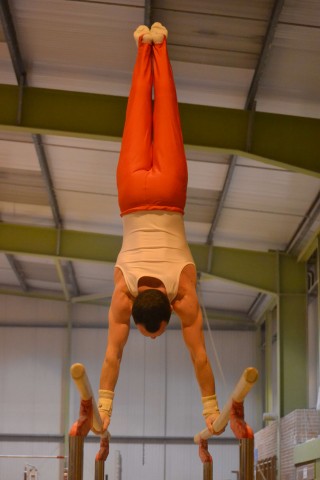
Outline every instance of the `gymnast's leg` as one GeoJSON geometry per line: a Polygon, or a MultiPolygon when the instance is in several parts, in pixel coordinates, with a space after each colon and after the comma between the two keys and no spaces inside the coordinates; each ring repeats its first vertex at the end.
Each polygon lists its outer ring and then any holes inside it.
{"type": "Polygon", "coordinates": [[[152,163],[152,87],[153,79],[151,58],[152,54],[151,36],[147,27],[139,27],[135,33],[138,45],[138,51],[132,79],[132,83],[128,102],[121,149],[118,165],[117,174],[118,198],[121,214],[125,214],[140,206],[144,201],[143,195],[146,171],[150,170],[152,163]],[[148,33],[139,37],[139,29],[148,33]]]}
{"type": "Polygon", "coordinates": [[[162,188],[162,201],[171,209],[183,213],[186,200],[187,178],[187,166],[183,142],[179,112],[173,74],[168,55],[166,36],[161,43],[154,44],[153,49],[154,89],[155,93],[155,97],[153,119],[153,169],[157,173],[159,181],[158,185],[162,188]]]}

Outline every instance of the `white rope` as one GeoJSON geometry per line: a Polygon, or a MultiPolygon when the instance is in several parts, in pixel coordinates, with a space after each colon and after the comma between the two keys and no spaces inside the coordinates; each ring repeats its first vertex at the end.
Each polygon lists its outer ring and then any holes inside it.
{"type": "Polygon", "coordinates": [[[226,391],[226,382],[222,367],[217,350],[215,344],[212,333],[207,315],[206,310],[203,299],[201,284],[201,283],[199,278],[198,285],[198,296],[200,300],[200,306],[208,329],[210,342],[212,347],[216,363],[218,367],[225,391],[226,391]]]}

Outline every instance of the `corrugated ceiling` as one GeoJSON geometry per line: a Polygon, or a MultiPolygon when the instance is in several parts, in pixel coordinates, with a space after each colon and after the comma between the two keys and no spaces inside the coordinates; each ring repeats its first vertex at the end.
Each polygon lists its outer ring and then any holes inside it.
{"type": "MultiPolygon", "coordinates": [[[[320,39],[320,10],[318,0],[299,2],[287,0],[283,4],[269,0],[250,2],[239,0],[210,1],[206,0],[157,0],[150,2],[152,20],[162,21],[169,29],[168,46],[175,76],[179,102],[243,109],[249,98],[257,110],[306,117],[320,118],[320,65],[318,58],[320,39]],[[251,99],[249,94],[254,79],[256,92],[251,99]]],[[[298,254],[319,231],[319,210],[317,203],[320,187],[320,178],[282,169],[254,160],[187,146],[189,177],[188,199],[185,216],[188,239],[193,243],[206,244],[211,229],[213,245],[262,251],[275,250],[285,251],[301,226],[308,221],[308,227],[296,243],[294,253],[298,254]]],[[[132,34],[136,26],[144,22],[145,13],[144,2],[49,0],[11,0],[10,13],[16,33],[18,52],[26,73],[26,83],[30,86],[127,96],[136,52],[132,34]]],[[[40,138],[48,168],[49,182],[40,162],[34,139],[29,132],[9,132],[0,127],[0,218],[2,222],[29,225],[58,226],[52,209],[57,208],[62,228],[121,236],[121,222],[118,211],[115,175],[120,143],[116,142],[61,136],[45,135],[40,138]],[[57,203],[53,208],[50,189],[57,203]]],[[[13,286],[18,293],[46,295],[50,293],[75,302],[81,298],[108,302],[112,293],[113,265],[72,261],[73,274],[68,263],[58,265],[51,259],[20,255],[15,256],[18,273],[14,271],[4,252],[0,256],[0,293],[8,293],[13,286]],[[22,292],[20,273],[27,286],[27,292],[22,292]],[[66,283],[61,283],[61,271],[66,283]]],[[[241,324],[254,321],[251,312],[259,292],[216,279],[202,277],[203,299],[212,317],[234,314],[241,324]]],[[[18,84],[13,65],[17,59],[11,56],[0,25],[0,84],[18,84]]]]}

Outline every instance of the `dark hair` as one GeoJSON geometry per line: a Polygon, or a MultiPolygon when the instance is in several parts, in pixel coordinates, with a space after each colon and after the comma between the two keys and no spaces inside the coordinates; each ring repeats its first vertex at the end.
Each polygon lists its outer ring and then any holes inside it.
{"type": "Polygon", "coordinates": [[[142,324],[148,332],[153,333],[159,330],[161,322],[165,320],[168,324],[171,314],[171,306],[168,298],[162,291],[155,289],[148,289],[138,294],[133,303],[132,312],[133,319],[136,324],[142,324]]]}

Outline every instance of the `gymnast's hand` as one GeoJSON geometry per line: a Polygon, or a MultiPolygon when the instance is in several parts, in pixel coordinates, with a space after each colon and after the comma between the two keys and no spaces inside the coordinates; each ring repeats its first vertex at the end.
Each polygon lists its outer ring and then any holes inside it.
{"type": "Polygon", "coordinates": [[[105,432],[108,428],[110,423],[112,412],[113,400],[114,396],[114,392],[107,390],[100,389],[99,392],[98,408],[99,412],[102,422],[102,432],[105,432]]]}
{"type": "Polygon", "coordinates": [[[224,426],[220,431],[216,432],[213,428],[213,423],[217,420],[220,415],[220,411],[218,405],[217,399],[215,394],[213,394],[213,395],[202,397],[203,409],[203,416],[205,420],[208,429],[212,434],[219,435],[225,430],[224,426]]]}
{"type": "Polygon", "coordinates": [[[111,419],[111,417],[105,412],[103,412],[99,411],[102,423],[102,432],[99,433],[103,433],[107,431],[109,427],[111,419]]]}
{"type": "Polygon", "coordinates": [[[223,433],[224,432],[226,427],[223,427],[221,430],[217,432],[213,429],[213,425],[214,423],[220,415],[220,413],[219,411],[212,414],[205,418],[206,425],[209,431],[214,435],[219,435],[223,433]]]}

